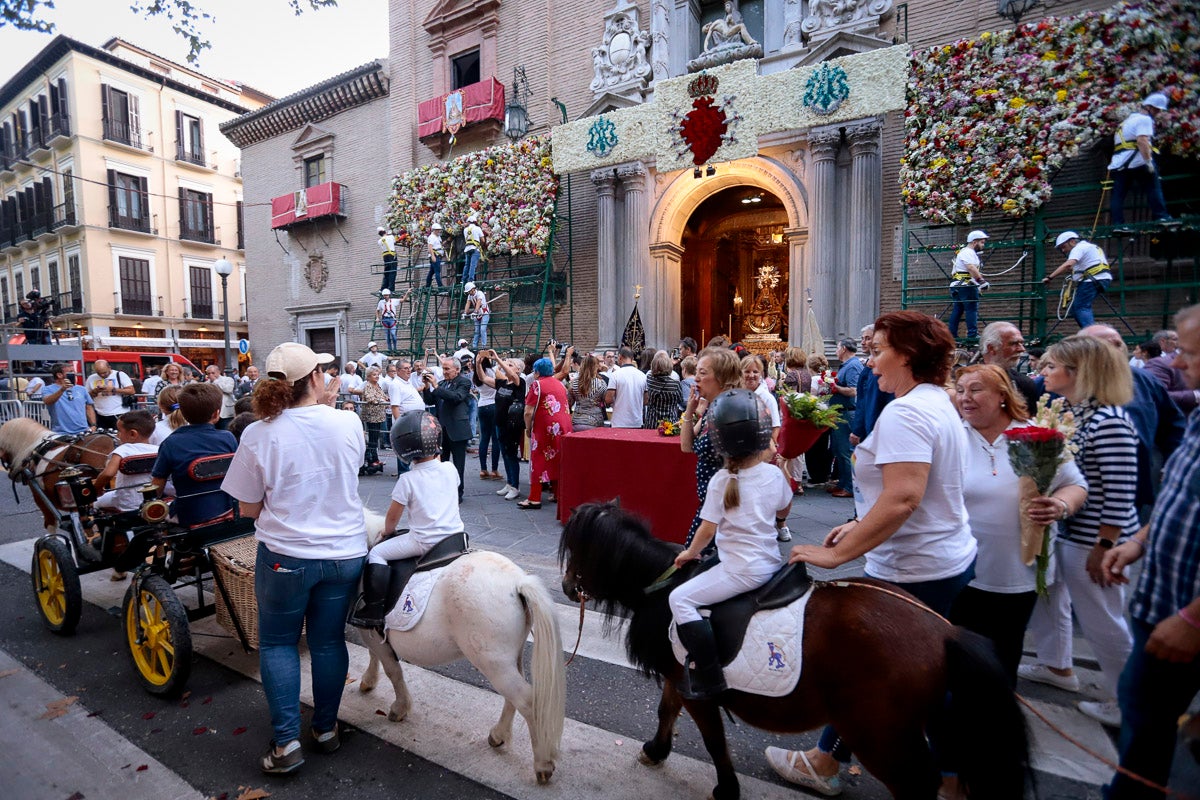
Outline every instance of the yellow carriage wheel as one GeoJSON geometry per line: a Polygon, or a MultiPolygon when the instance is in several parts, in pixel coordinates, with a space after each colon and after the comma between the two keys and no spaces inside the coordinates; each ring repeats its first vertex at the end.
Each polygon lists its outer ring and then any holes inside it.
{"type": "Polygon", "coordinates": [[[75,631],[82,611],[82,597],[78,572],[70,549],[59,537],[47,536],[37,541],[32,559],[31,572],[32,587],[37,606],[44,623],[50,630],[61,635],[70,635],[75,631]]]}
{"type": "Polygon", "coordinates": [[[134,667],[147,691],[155,695],[175,696],[181,693],[190,675],[192,656],[192,647],[186,609],[165,579],[157,575],[149,575],[136,582],[136,587],[131,585],[124,598],[124,625],[129,651],[134,667]]]}

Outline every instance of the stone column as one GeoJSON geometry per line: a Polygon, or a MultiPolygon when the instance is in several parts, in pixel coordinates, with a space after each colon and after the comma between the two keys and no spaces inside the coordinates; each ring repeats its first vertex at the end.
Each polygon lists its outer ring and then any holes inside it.
{"type": "Polygon", "coordinates": [[[616,171],[624,192],[623,209],[624,215],[619,248],[621,267],[617,273],[617,306],[618,314],[617,335],[618,341],[633,308],[635,285],[641,285],[642,299],[638,306],[648,342],[657,342],[658,322],[654,307],[654,297],[661,289],[651,281],[649,259],[649,225],[646,188],[647,169],[641,161],[618,166],[616,171]]]}
{"type": "Polygon", "coordinates": [[[811,129],[808,139],[810,157],[811,239],[812,290],[816,315],[824,338],[829,341],[837,335],[835,328],[838,280],[836,257],[836,229],[837,213],[836,160],[841,138],[840,130],[836,128],[811,129]]]}
{"type": "Polygon", "coordinates": [[[614,210],[614,197],[617,173],[612,169],[599,169],[592,172],[590,177],[598,195],[597,230],[597,349],[612,349],[619,340],[620,323],[617,318],[617,303],[618,255],[616,251],[616,222],[614,210]]]}
{"type": "Polygon", "coordinates": [[[808,228],[785,228],[783,235],[788,248],[788,261],[790,272],[788,300],[788,319],[789,343],[798,346],[802,343],[804,317],[807,306],[807,290],[812,286],[808,274],[808,266],[806,257],[809,238],[808,228]]]}
{"type": "Polygon", "coordinates": [[[652,263],[652,290],[649,294],[643,293],[643,301],[649,299],[653,304],[657,321],[656,338],[650,339],[650,330],[647,325],[648,341],[657,347],[668,349],[675,344],[682,335],[681,328],[681,275],[683,247],[670,242],[658,242],[648,247],[652,263]]]}
{"type": "Polygon", "coordinates": [[[881,249],[881,181],[880,142],[882,126],[878,120],[872,119],[847,126],[846,131],[851,156],[849,213],[847,222],[849,230],[849,333],[854,335],[860,327],[874,321],[877,315],[880,277],[879,264],[881,249]]]}

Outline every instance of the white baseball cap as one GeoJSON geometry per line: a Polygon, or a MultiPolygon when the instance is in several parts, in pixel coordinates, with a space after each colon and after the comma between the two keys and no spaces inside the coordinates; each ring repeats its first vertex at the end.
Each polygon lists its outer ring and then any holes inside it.
{"type": "Polygon", "coordinates": [[[971,243],[978,240],[991,238],[982,230],[972,230],[967,237],[967,243],[971,243]]]}
{"type": "Polygon", "coordinates": [[[1142,102],[1142,105],[1155,108],[1161,110],[1167,110],[1169,102],[1168,98],[1165,93],[1158,92],[1149,94],[1142,102]]]}
{"type": "Polygon", "coordinates": [[[315,370],[318,366],[332,364],[336,357],[327,353],[317,353],[305,345],[295,342],[285,342],[272,350],[265,361],[265,370],[270,377],[294,382],[303,378],[315,370]]]}
{"type": "Polygon", "coordinates": [[[1063,244],[1072,240],[1080,238],[1079,234],[1073,231],[1065,231],[1056,238],[1055,247],[1061,247],[1063,244]]]}

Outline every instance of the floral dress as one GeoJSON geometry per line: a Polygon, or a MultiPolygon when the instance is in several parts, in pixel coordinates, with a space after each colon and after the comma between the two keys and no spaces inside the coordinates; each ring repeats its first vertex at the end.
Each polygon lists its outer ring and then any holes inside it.
{"type": "Polygon", "coordinates": [[[531,485],[541,482],[551,483],[558,480],[560,469],[560,437],[573,431],[566,390],[561,381],[550,377],[541,377],[532,382],[524,405],[535,407],[533,422],[530,432],[531,485]]]}
{"type": "MultiPolygon", "coordinates": [[[[717,453],[708,432],[707,412],[701,422],[702,432],[693,440],[693,451],[697,457],[696,471],[697,493],[699,503],[685,543],[685,547],[690,545],[701,522],[700,513],[705,501],[710,480],[724,465],[722,457],[717,453]]],[[[705,554],[715,551],[715,544],[711,544],[704,550],[705,554]]]]}

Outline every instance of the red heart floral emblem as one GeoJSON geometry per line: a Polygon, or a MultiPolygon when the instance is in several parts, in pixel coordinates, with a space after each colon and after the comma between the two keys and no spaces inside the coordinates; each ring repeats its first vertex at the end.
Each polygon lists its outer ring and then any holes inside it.
{"type": "Polygon", "coordinates": [[[711,95],[695,98],[692,105],[692,109],[683,119],[680,125],[680,135],[687,144],[693,155],[693,164],[700,165],[708,161],[716,152],[722,144],[722,136],[727,132],[728,126],[726,115],[722,109],[715,107],[711,95]]]}

